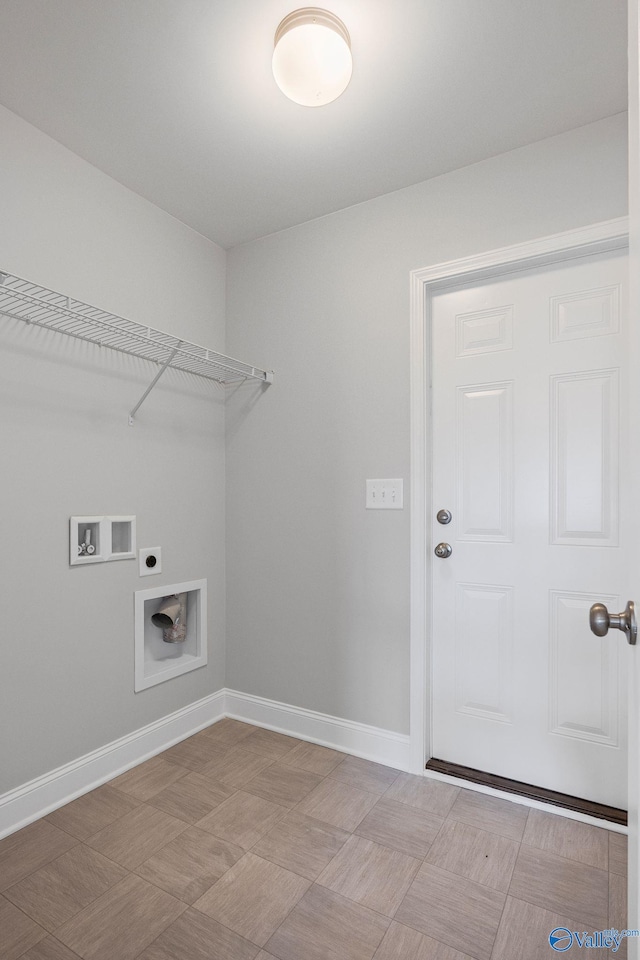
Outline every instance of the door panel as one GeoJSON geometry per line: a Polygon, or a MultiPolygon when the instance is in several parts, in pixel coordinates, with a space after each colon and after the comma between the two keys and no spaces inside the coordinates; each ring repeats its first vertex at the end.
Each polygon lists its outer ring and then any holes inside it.
{"type": "Polygon", "coordinates": [[[513,587],[487,584],[456,583],[456,634],[455,691],[457,712],[512,723],[513,662],[512,649],[513,625],[513,587]]]}
{"type": "Polygon", "coordinates": [[[567,736],[618,746],[618,733],[621,727],[617,692],[619,643],[584,633],[591,605],[602,601],[612,610],[618,610],[620,597],[551,591],[550,650],[550,687],[549,691],[550,731],[567,736]],[[571,675],[575,681],[567,685],[564,679],[571,675]]]}
{"type": "Polygon", "coordinates": [[[491,541],[512,541],[512,499],[513,477],[512,429],[513,383],[507,382],[458,387],[456,420],[458,445],[456,469],[457,502],[456,511],[459,518],[458,538],[462,540],[491,541]]]}
{"type": "Polygon", "coordinates": [[[433,372],[433,544],[444,538],[454,547],[450,558],[433,560],[433,756],[622,808],[626,807],[626,702],[620,648],[625,639],[617,632],[599,640],[589,632],[588,609],[598,599],[615,609],[626,581],[624,518],[628,493],[624,486],[624,414],[626,310],[626,256],[620,253],[574,260],[438,293],[432,300],[433,372]],[[434,518],[438,508],[451,509],[453,521],[444,528],[434,518]]]}
{"type": "Polygon", "coordinates": [[[557,376],[551,378],[551,494],[552,544],[598,545],[618,546],[618,468],[619,462],[618,369],[557,376]]]}

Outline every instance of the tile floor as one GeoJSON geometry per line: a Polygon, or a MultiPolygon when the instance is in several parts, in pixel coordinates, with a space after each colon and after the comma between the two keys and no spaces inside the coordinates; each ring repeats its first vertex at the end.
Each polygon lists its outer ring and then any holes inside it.
{"type": "MultiPolygon", "coordinates": [[[[558,925],[582,932],[625,927],[626,839],[621,835],[432,780],[419,778],[230,719],[222,721],[0,842],[0,960],[422,960],[531,960],[559,956],[549,947],[548,934],[558,925]]],[[[608,949],[589,949],[589,958],[627,956],[624,946],[615,955],[608,949]]]]}

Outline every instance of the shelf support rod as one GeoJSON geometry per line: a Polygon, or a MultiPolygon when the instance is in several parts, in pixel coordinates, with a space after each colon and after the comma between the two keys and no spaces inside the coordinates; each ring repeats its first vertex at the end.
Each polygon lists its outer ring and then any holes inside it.
{"type": "Polygon", "coordinates": [[[140,407],[157,383],[175,356],[181,344],[174,349],[165,361],[149,385],[136,405],[132,409],[129,414],[128,421],[129,426],[133,426],[135,415],[140,407]]]}

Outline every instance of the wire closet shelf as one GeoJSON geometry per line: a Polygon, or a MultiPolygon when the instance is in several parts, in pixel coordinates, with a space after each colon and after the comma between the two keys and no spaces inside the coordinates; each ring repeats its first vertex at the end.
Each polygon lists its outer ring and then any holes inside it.
{"type": "Polygon", "coordinates": [[[5,272],[0,272],[0,314],[137,357],[152,361],[161,366],[158,373],[136,407],[130,412],[130,422],[141,404],[164,371],[169,368],[187,372],[223,385],[237,384],[247,380],[254,380],[267,384],[273,382],[273,372],[260,369],[186,340],[177,338],[146,325],[142,325],[5,272]]]}

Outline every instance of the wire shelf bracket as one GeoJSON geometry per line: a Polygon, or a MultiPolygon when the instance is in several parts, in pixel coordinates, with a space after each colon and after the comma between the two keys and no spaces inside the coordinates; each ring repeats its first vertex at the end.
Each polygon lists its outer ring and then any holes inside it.
{"type": "Polygon", "coordinates": [[[167,369],[176,369],[226,386],[254,380],[266,385],[273,383],[273,371],[266,371],[201,346],[134,322],[0,270],[0,314],[137,357],[155,362],[160,368],[138,402],[128,414],[128,424],[133,426],[136,413],[167,369]]]}

